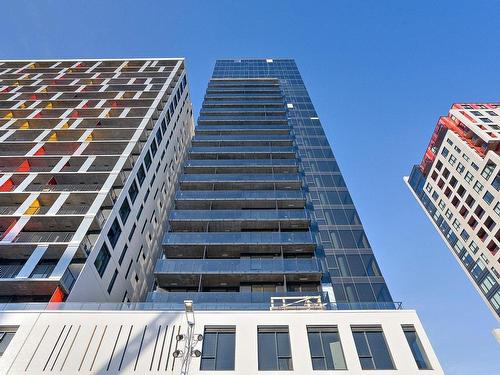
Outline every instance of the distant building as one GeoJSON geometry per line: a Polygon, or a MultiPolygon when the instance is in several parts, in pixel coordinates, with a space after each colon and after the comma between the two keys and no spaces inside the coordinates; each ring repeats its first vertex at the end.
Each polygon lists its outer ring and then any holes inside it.
{"type": "Polygon", "coordinates": [[[191,139],[193,129],[192,112],[183,59],[139,59],[104,60],[0,61],[0,302],[53,301],[140,301],[153,284],[152,269],[158,254],[168,204],[185,148],[191,139]]]}
{"type": "Polygon", "coordinates": [[[411,190],[481,296],[493,312],[496,318],[500,321],[500,224],[500,155],[500,104],[454,104],[446,117],[440,118],[421,163],[413,167],[411,174],[406,180],[411,190]]]}

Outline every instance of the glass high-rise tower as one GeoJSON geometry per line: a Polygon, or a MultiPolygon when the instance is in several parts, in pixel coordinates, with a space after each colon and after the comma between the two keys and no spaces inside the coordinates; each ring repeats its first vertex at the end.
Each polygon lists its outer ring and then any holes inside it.
{"type": "Polygon", "coordinates": [[[321,294],[324,302],[330,302],[333,308],[393,308],[394,304],[380,271],[345,183],[323,129],[294,61],[289,59],[256,59],[252,60],[218,60],[208,86],[195,133],[169,218],[169,229],[163,240],[163,258],[159,260],[155,269],[157,288],[149,297],[154,302],[177,302],[190,297],[197,303],[236,303],[268,306],[270,296],[299,296],[321,294]]]}

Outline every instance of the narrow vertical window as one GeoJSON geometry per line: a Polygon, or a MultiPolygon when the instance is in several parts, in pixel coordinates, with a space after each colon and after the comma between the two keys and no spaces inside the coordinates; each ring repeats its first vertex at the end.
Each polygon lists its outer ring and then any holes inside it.
{"type": "Polygon", "coordinates": [[[431,369],[430,363],[419,338],[413,325],[403,325],[402,328],[410,348],[418,368],[424,370],[431,369]]]}
{"type": "Polygon", "coordinates": [[[104,273],[108,264],[110,258],[110,254],[107,245],[104,243],[95,259],[94,264],[96,269],[101,278],[104,273]]]}
{"type": "Polygon", "coordinates": [[[273,326],[262,326],[258,328],[258,368],[260,371],[275,370],[293,370],[292,360],[288,327],[286,326],[281,326],[277,327],[273,326]]]}
{"type": "Polygon", "coordinates": [[[347,369],[342,347],[339,334],[336,327],[308,327],[307,329],[310,352],[313,370],[345,370],[347,369]]]}
{"type": "Polygon", "coordinates": [[[395,369],[394,365],[381,327],[377,326],[372,327],[353,327],[352,331],[359,359],[362,369],[366,370],[373,369],[395,369]]]}
{"type": "Polygon", "coordinates": [[[235,366],[235,327],[206,327],[205,329],[203,343],[200,370],[217,371],[230,370],[234,370],[235,366]]]}

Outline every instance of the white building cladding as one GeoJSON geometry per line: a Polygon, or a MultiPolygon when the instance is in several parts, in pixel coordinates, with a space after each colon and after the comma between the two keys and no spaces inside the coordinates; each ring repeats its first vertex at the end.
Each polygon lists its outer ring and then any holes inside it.
{"type": "Polygon", "coordinates": [[[499,250],[500,234],[499,218],[500,214],[500,104],[454,104],[447,117],[440,118],[421,164],[414,167],[409,178],[404,179],[465,272],[496,317],[500,322],[500,254],[499,250]]]}
{"type": "Polygon", "coordinates": [[[178,169],[193,132],[192,110],[183,59],[155,59],[138,59],[33,61],[0,61],[0,299],[4,302],[49,301],[106,301],[139,300],[151,287],[154,262],[158,256],[159,242],[164,231],[165,216],[178,169]]]}
{"type": "MultiPolygon", "coordinates": [[[[376,367],[379,374],[444,374],[415,312],[411,310],[324,311],[195,311],[194,333],[204,335],[202,342],[198,342],[195,347],[204,353],[199,357],[191,357],[189,374],[206,374],[213,370],[225,370],[229,373],[246,374],[267,373],[280,369],[299,374],[313,374],[336,369],[348,374],[363,374],[376,367]]],[[[47,373],[70,374],[133,374],[181,373],[182,358],[174,358],[173,353],[184,347],[184,341],[177,341],[176,336],[186,333],[187,323],[183,312],[137,311],[4,311],[0,316],[0,330],[8,328],[13,333],[0,358],[0,374],[32,374],[47,373]]]]}

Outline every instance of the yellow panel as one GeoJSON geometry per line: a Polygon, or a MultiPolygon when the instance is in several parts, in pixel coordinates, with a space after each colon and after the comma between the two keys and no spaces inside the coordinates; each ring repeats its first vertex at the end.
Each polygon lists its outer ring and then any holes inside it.
{"type": "Polygon", "coordinates": [[[47,109],[52,109],[53,107],[52,103],[50,102],[44,107],[47,109]]]}
{"type": "Polygon", "coordinates": [[[89,134],[87,138],[86,139],[87,142],[89,142],[93,140],[93,138],[92,134],[89,134]]]}
{"type": "Polygon", "coordinates": [[[21,109],[25,109],[26,108],[26,104],[23,102],[20,106],[21,109]]]}
{"type": "Polygon", "coordinates": [[[57,133],[55,132],[53,133],[52,133],[48,140],[49,141],[56,141],[58,140],[57,133]]]}
{"type": "Polygon", "coordinates": [[[9,119],[13,118],[13,112],[11,112],[7,113],[4,117],[4,119],[9,119]]]}
{"type": "Polygon", "coordinates": [[[63,124],[61,128],[64,129],[65,129],[69,128],[69,124],[67,122],[63,124]]]}
{"type": "Polygon", "coordinates": [[[35,215],[40,209],[40,201],[39,203],[38,199],[35,199],[28,209],[26,210],[24,214],[27,215],[35,215]]]}
{"type": "Polygon", "coordinates": [[[30,122],[26,121],[21,125],[20,129],[29,129],[29,123],[30,122]]]}

